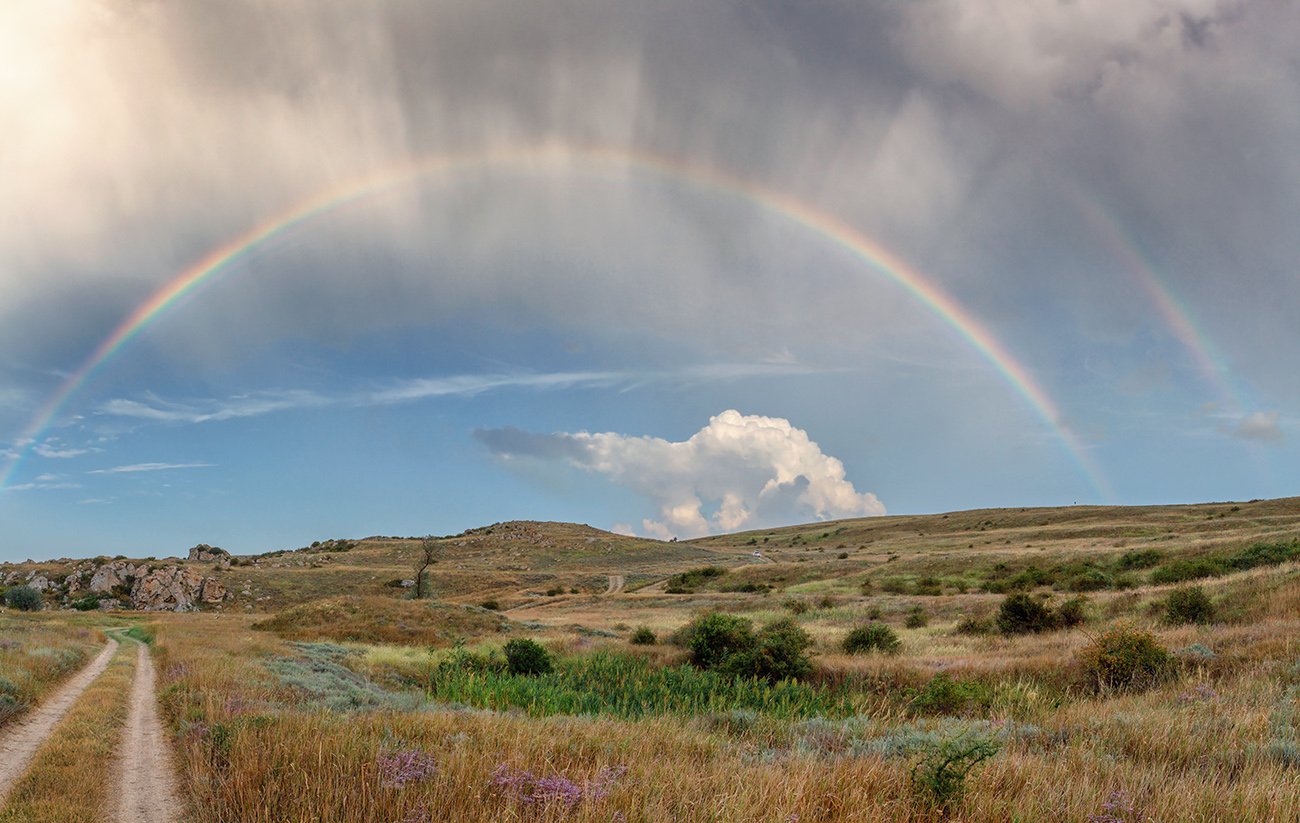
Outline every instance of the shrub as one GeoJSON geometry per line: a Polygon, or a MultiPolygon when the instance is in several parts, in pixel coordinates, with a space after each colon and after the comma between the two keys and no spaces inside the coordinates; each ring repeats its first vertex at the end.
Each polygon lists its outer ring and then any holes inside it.
{"type": "Polygon", "coordinates": [[[682,630],[680,640],[690,651],[690,662],[698,668],[713,670],[736,676],[753,677],[773,682],[804,677],[812,670],[805,651],[812,643],[811,637],[788,618],[775,621],[755,634],[750,620],[714,612],[702,615],[682,630]]]}
{"type": "Polygon", "coordinates": [[[770,584],[748,581],[742,582],[722,586],[718,589],[723,592],[736,593],[748,593],[765,594],[773,590],[770,584]]]}
{"type": "Polygon", "coordinates": [[[711,579],[720,577],[726,574],[726,569],[716,566],[707,566],[689,570],[672,576],[667,581],[666,590],[670,593],[691,593],[699,586],[711,579]]]}
{"type": "Polygon", "coordinates": [[[1058,606],[1055,611],[1055,624],[1064,628],[1072,628],[1083,624],[1086,620],[1086,612],[1087,598],[1080,596],[1076,596],[1065,601],[1058,606]]]}
{"type": "Polygon", "coordinates": [[[753,648],[732,654],[720,668],[726,673],[738,676],[753,677],[772,683],[806,677],[811,671],[811,664],[805,652],[812,643],[812,637],[788,618],[784,618],[767,625],[758,634],[753,648]]]}
{"type": "Polygon", "coordinates": [[[910,775],[913,793],[924,804],[945,811],[959,803],[964,795],[966,778],[981,763],[997,754],[1001,745],[994,739],[977,734],[963,733],[954,737],[927,744],[923,747],[910,775]]]}
{"type": "Polygon", "coordinates": [[[820,598],[817,603],[817,609],[830,609],[834,608],[838,605],[836,600],[832,596],[826,595],[820,598]]]}
{"type": "Polygon", "coordinates": [[[793,614],[800,615],[807,613],[810,609],[809,604],[805,601],[795,598],[789,598],[783,602],[783,606],[793,614]]]}
{"type": "Polygon", "coordinates": [[[881,581],[881,590],[887,593],[898,594],[903,594],[908,592],[909,588],[907,581],[900,577],[891,577],[881,581]]]}
{"type": "Polygon", "coordinates": [[[1126,551],[1116,562],[1116,567],[1121,570],[1134,570],[1150,568],[1159,563],[1163,555],[1159,550],[1153,549],[1136,551],[1126,551]]]}
{"type": "Polygon", "coordinates": [[[1051,609],[1040,600],[1024,593],[1015,593],[1007,596],[1001,605],[996,620],[999,631],[1005,635],[1043,632],[1055,628],[1055,621],[1051,609]]]}
{"type": "Polygon", "coordinates": [[[1110,588],[1112,584],[1112,579],[1102,571],[1095,569],[1089,569],[1070,579],[1069,584],[1069,590],[1077,592],[1097,591],[1110,588]]]}
{"type": "Polygon", "coordinates": [[[938,596],[942,594],[942,586],[939,580],[932,576],[927,576],[917,580],[914,586],[913,593],[920,596],[938,596]]]}
{"type": "Polygon", "coordinates": [[[904,625],[908,628],[920,628],[925,627],[928,623],[928,618],[921,606],[917,605],[910,609],[905,619],[904,625]]]}
{"type": "Polygon", "coordinates": [[[867,653],[877,651],[886,654],[895,654],[901,649],[901,643],[894,631],[887,625],[875,622],[849,630],[842,643],[842,647],[845,653],[850,654],[867,653]]]}
{"type": "Polygon", "coordinates": [[[989,619],[963,615],[959,619],[954,628],[954,633],[961,635],[984,635],[992,633],[994,629],[993,622],[989,619]]]}
{"type": "Polygon", "coordinates": [[[936,675],[915,693],[907,708],[911,713],[919,715],[953,715],[987,708],[992,701],[992,689],[985,683],[974,680],[956,680],[946,673],[941,673],[936,675]]]}
{"type": "Polygon", "coordinates": [[[630,642],[634,645],[654,645],[657,641],[656,635],[652,630],[645,626],[639,626],[633,633],[630,638],[630,642]]]}
{"type": "Polygon", "coordinates": [[[92,611],[98,608],[102,596],[98,593],[92,593],[71,602],[72,608],[79,611],[92,611]]]}
{"type": "Polygon", "coordinates": [[[689,649],[691,663],[700,669],[712,669],[720,667],[731,655],[752,650],[755,644],[752,624],[746,619],[715,612],[703,615],[684,628],[682,635],[683,644],[689,649]]]}
{"type": "Polygon", "coordinates": [[[550,653],[538,643],[529,639],[513,639],[506,643],[504,650],[508,672],[513,675],[537,675],[549,673],[552,669],[552,661],[550,653]]]}
{"type": "Polygon", "coordinates": [[[1187,624],[1203,624],[1213,621],[1215,609],[1210,598],[1199,585],[1198,586],[1180,587],[1171,591],[1166,602],[1165,618],[1168,623],[1176,625],[1187,624]]]}
{"type": "Polygon", "coordinates": [[[1182,560],[1173,562],[1152,571],[1149,579],[1152,584],[1163,585],[1222,575],[1226,570],[1225,566],[1218,560],[1214,558],[1201,558],[1193,560],[1182,560]]]}
{"type": "Polygon", "coordinates": [[[1151,633],[1126,624],[1121,624],[1101,634],[1079,653],[1079,659],[1089,685],[1099,691],[1141,691],[1152,687],[1169,677],[1172,672],[1173,659],[1168,651],[1151,633]]]}
{"type": "Polygon", "coordinates": [[[22,611],[36,611],[42,608],[43,602],[40,593],[35,589],[26,585],[18,585],[5,590],[4,599],[6,606],[22,611]]]}
{"type": "Polygon", "coordinates": [[[565,590],[563,586],[553,586],[546,591],[546,596],[551,597],[561,596],[561,595],[565,594],[565,590]]]}
{"type": "Polygon", "coordinates": [[[482,602],[480,606],[485,609],[495,611],[499,611],[501,607],[498,601],[494,599],[489,599],[482,602]]]}

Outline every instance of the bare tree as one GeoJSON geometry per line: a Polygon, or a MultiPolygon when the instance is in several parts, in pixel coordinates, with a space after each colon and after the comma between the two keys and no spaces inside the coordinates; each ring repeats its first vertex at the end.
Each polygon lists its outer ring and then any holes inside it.
{"type": "Polygon", "coordinates": [[[437,540],[431,536],[427,536],[420,541],[420,551],[416,561],[415,589],[414,596],[417,600],[426,598],[426,573],[429,567],[436,563],[440,546],[437,540]]]}

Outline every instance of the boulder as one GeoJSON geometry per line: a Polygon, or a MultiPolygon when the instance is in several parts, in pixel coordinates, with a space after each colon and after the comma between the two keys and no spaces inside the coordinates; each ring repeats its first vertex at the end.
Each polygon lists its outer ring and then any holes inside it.
{"type": "Polygon", "coordinates": [[[36,590],[43,592],[47,590],[51,587],[51,582],[43,575],[38,575],[28,581],[27,585],[36,590]]]}
{"type": "Polygon", "coordinates": [[[208,604],[217,604],[223,602],[227,595],[226,587],[219,581],[214,578],[206,578],[203,582],[200,597],[201,602],[208,604]]]}
{"type": "Polygon", "coordinates": [[[138,577],[142,576],[146,570],[145,566],[135,566],[128,561],[116,561],[99,567],[92,576],[89,585],[89,591],[99,593],[108,593],[118,586],[128,586],[138,577]]]}

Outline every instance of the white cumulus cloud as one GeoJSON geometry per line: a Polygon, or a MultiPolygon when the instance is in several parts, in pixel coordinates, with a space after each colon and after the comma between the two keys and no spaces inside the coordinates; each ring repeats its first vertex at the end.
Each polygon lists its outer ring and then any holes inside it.
{"type": "Polygon", "coordinates": [[[729,409],[711,418],[707,426],[684,441],[613,433],[562,433],[543,435],[510,428],[478,431],[476,436],[496,454],[506,459],[522,457],[558,460],[604,476],[649,498],[658,508],[658,519],[647,518],[642,521],[642,532],[659,538],[700,536],[711,532],[755,528],[809,518],[823,519],[885,514],[885,507],[872,492],[857,492],[840,460],[823,452],[807,433],[783,418],[756,416],[729,409]]]}

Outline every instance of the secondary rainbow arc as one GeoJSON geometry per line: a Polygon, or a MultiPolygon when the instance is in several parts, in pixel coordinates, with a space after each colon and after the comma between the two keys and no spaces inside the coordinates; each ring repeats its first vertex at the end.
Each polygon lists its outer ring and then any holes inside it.
{"type": "Polygon", "coordinates": [[[385,192],[416,178],[462,169],[512,167],[546,169],[596,165],[662,175],[708,189],[741,196],[838,245],[904,289],[950,327],[981,355],[1051,428],[1092,485],[1106,499],[1113,497],[1106,479],[1087,448],[1064,422],[1060,409],[1029,372],[994,335],[948,293],[884,247],[842,219],[786,193],[707,166],[645,152],[566,144],[548,144],[448,154],[405,162],[329,188],[277,214],[219,246],[165,284],[131,312],[58,387],[18,437],[17,453],[0,473],[0,492],[4,489],[25,453],[40,439],[63,407],[111,358],[170,306],[267,241],[320,215],[385,192]]]}

